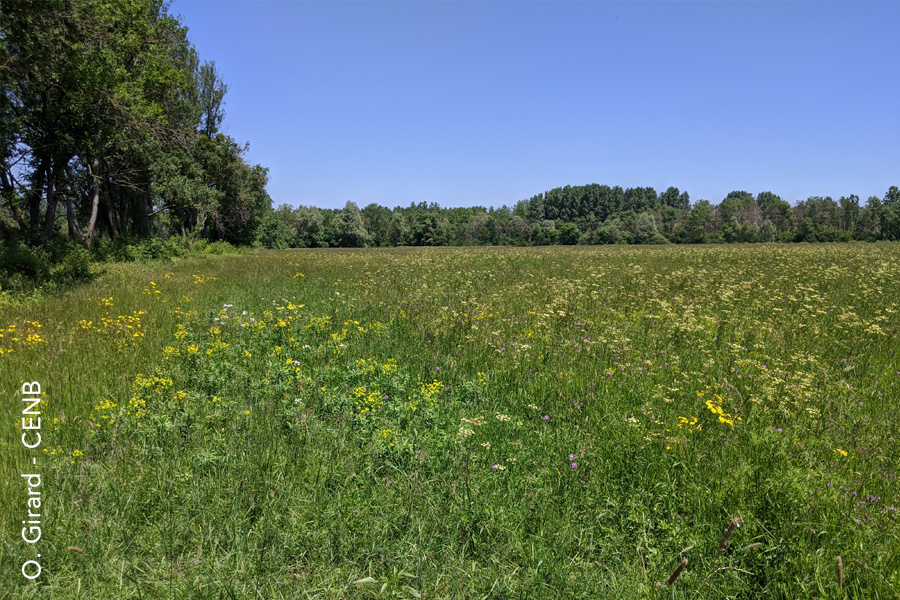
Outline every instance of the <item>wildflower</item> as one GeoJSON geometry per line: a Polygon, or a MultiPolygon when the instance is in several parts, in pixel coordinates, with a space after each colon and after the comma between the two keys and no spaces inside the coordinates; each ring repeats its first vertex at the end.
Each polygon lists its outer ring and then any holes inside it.
{"type": "Polygon", "coordinates": [[[569,460],[573,460],[575,457],[575,455],[573,454],[569,454],[569,457],[568,455],[569,460]]]}
{"type": "Polygon", "coordinates": [[[575,468],[576,470],[578,466],[577,462],[573,462],[571,463],[571,467],[574,471],[575,468]]]}
{"type": "Polygon", "coordinates": [[[545,421],[548,421],[550,419],[549,415],[545,415],[541,418],[545,421]]]}

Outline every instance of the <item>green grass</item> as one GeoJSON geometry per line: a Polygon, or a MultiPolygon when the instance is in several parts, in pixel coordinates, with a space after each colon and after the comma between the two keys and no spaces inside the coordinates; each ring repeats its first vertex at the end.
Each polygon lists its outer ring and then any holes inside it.
{"type": "Polygon", "coordinates": [[[18,307],[0,307],[0,375],[8,408],[1,424],[6,464],[0,495],[5,534],[0,542],[0,598],[896,598],[900,593],[898,441],[900,245],[864,245],[601,248],[304,250],[187,260],[168,267],[115,267],[95,284],[18,307]],[[20,443],[20,383],[33,379],[45,386],[41,452],[28,451],[20,443]],[[28,491],[19,475],[36,469],[43,476],[43,538],[32,547],[19,537],[28,491]],[[29,583],[18,568],[39,551],[43,575],[29,583]],[[684,557],[690,562],[673,586],[662,585],[684,557]],[[720,554],[720,543],[734,517],[741,522],[720,554]],[[844,561],[843,589],[838,587],[837,556],[844,561]]]}

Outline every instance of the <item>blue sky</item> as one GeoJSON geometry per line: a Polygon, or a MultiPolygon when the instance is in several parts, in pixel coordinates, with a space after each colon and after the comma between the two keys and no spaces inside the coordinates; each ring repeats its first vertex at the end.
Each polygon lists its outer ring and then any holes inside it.
{"type": "Polygon", "coordinates": [[[339,208],[351,199],[361,207],[373,202],[390,207],[423,201],[449,206],[502,206],[558,186],[597,183],[626,187],[653,186],[659,193],[672,185],[716,204],[731,190],[773,191],[792,203],[810,196],[882,195],[900,179],[900,2],[320,2],[175,0],[169,12],[181,15],[202,60],[213,60],[230,88],[226,98],[226,132],[241,142],[250,141],[249,161],[269,167],[272,203],[339,208]]]}

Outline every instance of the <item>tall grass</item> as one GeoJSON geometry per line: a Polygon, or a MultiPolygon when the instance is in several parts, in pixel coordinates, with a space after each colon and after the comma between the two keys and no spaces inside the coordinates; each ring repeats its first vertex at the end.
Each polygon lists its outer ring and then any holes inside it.
{"type": "Polygon", "coordinates": [[[99,283],[25,307],[0,309],[0,381],[9,401],[1,428],[7,465],[0,497],[6,534],[0,543],[0,587],[9,597],[112,598],[399,598],[897,597],[900,587],[898,414],[899,245],[775,247],[299,250],[185,261],[163,269],[134,266],[109,273],[99,283]],[[27,493],[19,475],[35,468],[20,441],[18,386],[34,379],[46,388],[39,470],[45,480],[44,538],[32,547],[18,536],[27,493]],[[40,551],[43,574],[32,583],[17,567],[40,551]]]}

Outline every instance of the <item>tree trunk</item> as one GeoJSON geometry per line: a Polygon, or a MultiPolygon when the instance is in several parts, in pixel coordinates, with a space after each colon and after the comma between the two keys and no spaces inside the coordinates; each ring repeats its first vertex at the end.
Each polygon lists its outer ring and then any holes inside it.
{"type": "Polygon", "coordinates": [[[56,175],[55,171],[50,168],[47,180],[47,206],[44,225],[44,237],[49,240],[53,237],[55,226],[56,211],[58,198],[55,187],[56,181],[55,182],[56,175]]]}
{"type": "Polygon", "coordinates": [[[120,231],[124,232],[127,236],[129,232],[129,209],[130,203],[127,192],[122,192],[120,187],[120,195],[122,210],[120,215],[120,231]]]}
{"type": "Polygon", "coordinates": [[[0,171],[0,190],[2,190],[2,195],[9,199],[9,205],[15,221],[20,230],[24,230],[27,224],[24,212],[17,202],[11,200],[16,197],[15,191],[14,180],[8,171],[5,168],[0,171]]]}
{"type": "Polygon", "coordinates": [[[47,159],[42,159],[38,167],[35,172],[35,177],[29,195],[29,219],[30,227],[34,230],[38,230],[41,216],[40,211],[44,185],[46,177],[47,163],[47,159]]]}
{"type": "Polygon", "coordinates": [[[113,202],[111,195],[108,192],[105,196],[106,215],[110,231],[111,238],[116,238],[120,234],[112,202],[113,202]]]}
{"type": "Polygon", "coordinates": [[[149,235],[151,231],[150,224],[150,206],[149,199],[150,195],[149,186],[141,192],[141,199],[142,203],[141,208],[141,234],[149,235]]]}
{"type": "Polygon", "coordinates": [[[69,235],[72,240],[83,240],[84,238],[83,232],[77,220],[71,199],[68,193],[64,194],[69,235]]]}
{"type": "Polygon", "coordinates": [[[94,159],[92,164],[88,164],[88,171],[92,178],[93,187],[92,202],[92,208],[90,218],[87,227],[87,231],[84,238],[87,248],[90,249],[94,234],[94,230],[98,213],[100,196],[100,179],[99,174],[95,173],[95,170],[99,170],[99,159],[94,159]]]}

